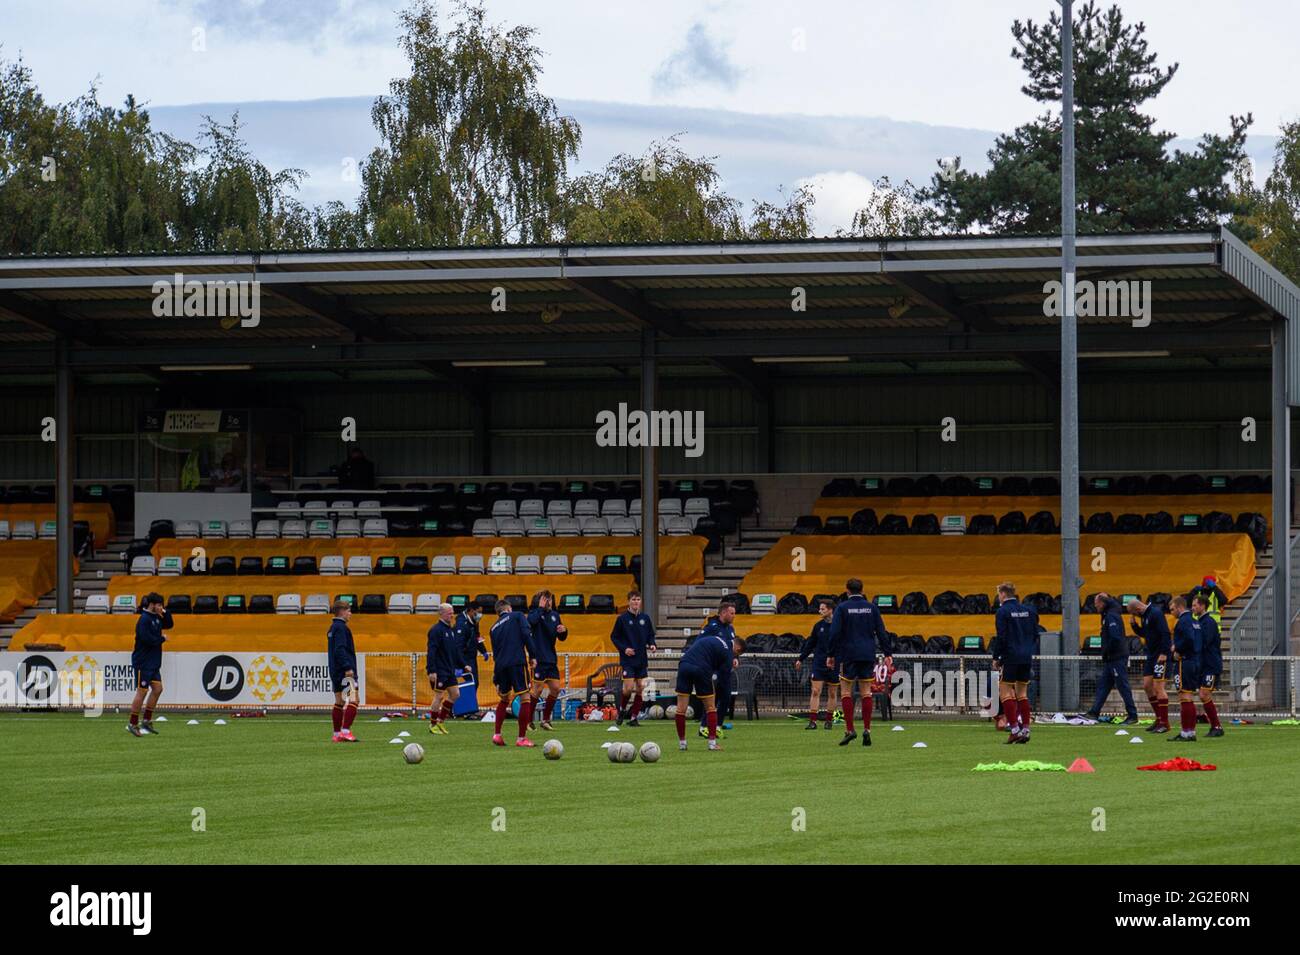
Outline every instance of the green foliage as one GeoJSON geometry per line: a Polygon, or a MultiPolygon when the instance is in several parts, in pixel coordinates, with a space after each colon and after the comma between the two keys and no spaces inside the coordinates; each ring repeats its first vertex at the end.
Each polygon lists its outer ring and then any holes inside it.
{"type": "Polygon", "coordinates": [[[1262,188],[1254,186],[1249,163],[1241,163],[1236,172],[1234,193],[1243,210],[1230,224],[1232,231],[1251,244],[1252,248],[1295,282],[1300,283],[1300,121],[1283,123],[1276,146],[1273,167],[1262,188]]]}
{"type": "Polygon", "coordinates": [[[849,230],[838,233],[846,237],[872,237],[936,235],[944,230],[938,210],[924,198],[910,180],[897,187],[893,186],[888,177],[882,177],[874,182],[866,204],[855,213],[849,230]]]}

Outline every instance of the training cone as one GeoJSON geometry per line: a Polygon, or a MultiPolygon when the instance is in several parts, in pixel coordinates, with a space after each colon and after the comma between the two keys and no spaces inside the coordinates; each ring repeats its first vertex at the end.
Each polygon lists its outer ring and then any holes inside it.
{"type": "Polygon", "coordinates": [[[1079,757],[1068,767],[1067,772],[1074,773],[1091,773],[1096,772],[1087,759],[1079,757]]]}
{"type": "Polygon", "coordinates": [[[410,736],[410,733],[407,731],[400,731],[397,735],[404,738],[410,736]]]}
{"type": "Polygon", "coordinates": [[[195,719],[192,719],[188,721],[186,725],[199,725],[199,721],[195,719]]]}
{"type": "Polygon", "coordinates": [[[403,737],[395,737],[389,740],[389,744],[398,744],[403,743],[403,737]]]}
{"type": "Polygon", "coordinates": [[[926,743],[919,741],[913,744],[912,743],[912,748],[928,748],[926,743]]]}
{"type": "Polygon", "coordinates": [[[893,726],[891,731],[895,732],[904,731],[904,727],[900,725],[893,726]]]}
{"type": "Polygon", "coordinates": [[[390,722],[389,717],[385,716],[380,718],[377,722],[382,723],[386,723],[390,722]]]}
{"type": "Polygon", "coordinates": [[[218,719],[214,721],[214,725],[228,725],[224,719],[218,719]]]}
{"type": "Polygon", "coordinates": [[[616,732],[620,732],[619,726],[612,725],[607,728],[607,732],[615,733],[616,732]]]}

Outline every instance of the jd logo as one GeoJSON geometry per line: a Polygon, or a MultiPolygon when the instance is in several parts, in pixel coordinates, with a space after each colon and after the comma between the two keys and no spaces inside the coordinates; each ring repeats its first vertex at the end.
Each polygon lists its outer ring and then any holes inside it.
{"type": "Polygon", "coordinates": [[[203,686],[208,695],[220,702],[228,702],[236,698],[243,689],[245,679],[243,670],[238,661],[232,657],[225,655],[212,657],[205,665],[202,676],[203,686]]]}
{"type": "Polygon", "coordinates": [[[18,677],[21,697],[29,704],[45,703],[50,699],[57,681],[57,671],[52,661],[45,656],[33,655],[23,660],[19,667],[18,677]]]}

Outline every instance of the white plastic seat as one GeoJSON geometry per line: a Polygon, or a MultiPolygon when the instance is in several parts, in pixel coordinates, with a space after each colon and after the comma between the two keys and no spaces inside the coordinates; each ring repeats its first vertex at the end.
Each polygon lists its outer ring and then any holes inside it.
{"type": "Polygon", "coordinates": [[[440,594],[436,593],[422,593],[417,596],[415,606],[415,613],[428,615],[438,613],[442,598],[440,594]]]}
{"type": "Polygon", "coordinates": [[[37,536],[37,529],[34,521],[26,520],[13,522],[12,539],[17,540],[34,540],[37,536]]]}
{"type": "Polygon", "coordinates": [[[567,575],[569,572],[569,564],[567,555],[561,554],[551,554],[545,556],[543,560],[542,569],[543,574],[550,575],[567,575]]]}
{"type": "Polygon", "coordinates": [[[382,503],[378,500],[363,500],[358,503],[356,510],[356,517],[362,520],[383,518],[382,503]]]}
{"type": "Polygon", "coordinates": [[[633,499],[630,504],[628,514],[631,516],[639,517],[642,512],[642,501],[639,497],[633,499]]]}
{"type": "MultiPolygon", "coordinates": [[[[256,521],[254,536],[258,539],[277,539],[280,537],[281,527],[277,520],[269,519],[256,521]]],[[[286,521],[286,526],[291,523],[295,523],[292,521],[286,521]]],[[[297,523],[301,524],[303,522],[299,521],[297,523]]]]}
{"type": "Polygon", "coordinates": [[[372,564],[370,555],[353,555],[348,558],[346,564],[346,576],[367,576],[371,574],[372,570],[372,564]]]}
{"type": "Polygon", "coordinates": [[[335,537],[340,538],[359,538],[361,535],[361,523],[355,518],[341,518],[337,523],[335,527],[335,537]]]}
{"type": "Polygon", "coordinates": [[[336,518],[354,518],[356,509],[354,502],[347,500],[336,501],[330,506],[330,510],[336,518]]]}
{"type": "Polygon", "coordinates": [[[342,555],[327,555],[320,558],[318,564],[318,574],[321,576],[342,576],[345,572],[345,563],[342,555]]]}
{"type": "Polygon", "coordinates": [[[45,520],[40,523],[38,535],[40,539],[47,540],[56,540],[58,532],[57,520],[45,520]]]}
{"type": "Polygon", "coordinates": [[[303,612],[302,600],[301,595],[294,593],[283,593],[278,596],[276,600],[276,614],[285,614],[296,615],[303,612]]]}
{"type": "Polygon", "coordinates": [[[686,500],[683,510],[683,515],[708,516],[710,513],[710,504],[708,498],[704,497],[693,497],[686,500]]]}
{"type": "Polygon", "coordinates": [[[0,520],[0,540],[6,540],[10,538],[11,532],[10,522],[7,520],[0,520]]]}
{"type": "Polygon", "coordinates": [[[386,519],[380,518],[369,518],[363,522],[362,536],[366,538],[386,538],[388,535],[388,523],[386,519]]]}
{"type": "Polygon", "coordinates": [[[329,514],[329,508],[326,501],[317,499],[307,501],[302,508],[302,517],[307,520],[322,519],[328,518],[329,514]]]}
{"type": "Polygon", "coordinates": [[[572,514],[576,518],[600,516],[600,504],[598,500],[594,499],[580,499],[574,504],[572,514]]]}
{"type": "Polygon", "coordinates": [[[771,593],[764,593],[760,594],[755,594],[750,603],[752,613],[757,614],[774,614],[777,609],[777,598],[775,594],[771,593]]]}
{"type": "Polygon", "coordinates": [[[134,576],[155,576],[157,568],[155,558],[150,555],[142,555],[134,558],[131,563],[130,574],[134,576]]]}
{"type": "Polygon", "coordinates": [[[300,519],[302,516],[301,508],[296,501],[279,501],[276,507],[276,517],[281,520],[294,519],[300,519]]]}
{"type": "Polygon", "coordinates": [[[85,614],[106,614],[110,613],[111,605],[110,599],[107,593],[95,593],[87,596],[84,611],[85,614]]]}
{"type": "Polygon", "coordinates": [[[528,499],[521,501],[518,507],[517,516],[522,519],[545,516],[546,510],[544,502],[540,499],[528,499]]]}
{"type": "Polygon", "coordinates": [[[629,514],[626,501],[620,498],[611,498],[604,501],[601,505],[601,516],[611,519],[618,517],[625,517],[629,514]]]}
{"type": "Polygon", "coordinates": [[[431,574],[443,574],[452,575],[457,573],[457,568],[456,557],[453,555],[439,555],[434,556],[431,567],[431,574]]]}
{"type": "Polygon", "coordinates": [[[639,514],[629,519],[633,521],[637,537],[642,533],[642,519],[639,514]]]}
{"type": "Polygon", "coordinates": [[[479,518],[474,521],[472,531],[473,537],[493,537],[497,536],[497,528],[495,520],[491,518],[479,518]]]}
{"type": "MultiPolygon", "coordinates": [[[[230,539],[251,539],[254,535],[254,527],[252,522],[248,520],[234,520],[229,523],[228,531],[230,539]]],[[[276,522],[266,522],[273,524],[276,522]]],[[[276,530],[278,534],[278,524],[276,530]]]]}
{"type": "Polygon", "coordinates": [[[582,536],[608,536],[610,528],[606,519],[601,517],[586,517],[582,523],[582,536]]]}
{"type": "Polygon", "coordinates": [[[202,536],[209,539],[226,539],[228,535],[228,527],[226,522],[221,520],[210,520],[203,523],[202,536]]]}
{"type": "Polygon", "coordinates": [[[610,528],[610,532],[611,536],[632,537],[639,535],[639,527],[634,519],[626,517],[616,517],[611,521],[610,528]]]}
{"type": "Polygon", "coordinates": [[[560,517],[572,517],[572,508],[571,503],[567,500],[551,500],[546,507],[546,516],[553,520],[560,517]]]}
{"type": "Polygon", "coordinates": [[[502,574],[508,575],[513,573],[512,559],[507,555],[503,554],[490,555],[487,565],[487,574],[502,574]]]}
{"type": "Polygon", "coordinates": [[[177,556],[168,556],[160,559],[157,564],[156,573],[159,576],[180,576],[183,571],[183,565],[181,557],[177,556]]]}
{"type": "Polygon", "coordinates": [[[134,594],[120,594],[112,599],[111,608],[111,613],[116,614],[134,614],[138,612],[137,599],[134,594]]]}
{"type": "Polygon", "coordinates": [[[580,536],[580,527],[578,522],[575,518],[569,517],[559,517],[552,520],[552,527],[554,536],[559,537],[580,536]]]}
{"type": "Polygon", "coordinates": [[[669,516],[666,520],[666,529],[665,533],[669,536],[690,536],[693,532],[693,522],[689,519],[683,516],[669,516]]]}
{"type": "Polygon", "coordinates": [[[285,520],[281,526],[281,537],[285,539],[306,539],[308,535],[308,526],[306,521],[301,519],[285,520]]]}
{"type": "Polygon", "coordinates": [[[526,528],[526,537],[548,537],[553,536],[553,529],[551,521],[546,518],[533,518],[526,528]]]}
{"type": "Polygon", "coordinates": [[[505,537],[521,537],[525,536],[525,526],[522,520],[515,518],[502,518],[498,520],[498,536],[505,537]]]}
{"type": "Polygon", "coordinates": [[[175,521],[174,530],[176,539],[192,539],[201,537],[201,526],[198,521],[191,520],[175,521]]]}
{"type": "Polygon", "coordinates": [[[483,574],[485,570],[483,557],[480,555],[465,555],[460,558],[458,569],[458,574],[483,574]]]}
{"type": "Polygon", "coordinates": [[[412,614],[414,605],[412,593],[394,593],[389,598],[387,602],[387,611],[391,614],[412,614]]]}
{"type": "Polygon", "coordinates": [[[515,560],[514,567],[514,573],[517,575],[533,575],[541,573],[541,567],[540,558],[536,555],[521,555],[515,560]]]}
{"type": "Polygon", "coordinates": [[[577,554],[573,558],[570,572],[575,575],[582,574],[593,574],[597,573],[598,563],[596,556],[592,554],[577,554]]]}
{"type": "Polygon", "coordinates": [[[517,512],[516,501],[509,499],[499,499],[494,502],[492,506],[491,515],[494,518],[513,518],[517,516],[517,512]]]}
{"type": "Polygon", "coordinates": [[[682,509],[682,504],[679,498],[661,498],[659,501],[659,514],[663,516],[681,516],[683,512],[682,509]]]}
{"type": "Polygon", "coordinates": [[[335,526],[333,521],[327,518],[318,518],[310,521],[308,532],[308,537],[312,539],[332,539],[334,536],[335,526]]]}
{"type": "Polygon", "coordinates": [[[331,601],[327,594],[316,593],[307,595],[302,610],[303,614],[312,615],[318,615],[329,614],[331,610],[331,601]]]}

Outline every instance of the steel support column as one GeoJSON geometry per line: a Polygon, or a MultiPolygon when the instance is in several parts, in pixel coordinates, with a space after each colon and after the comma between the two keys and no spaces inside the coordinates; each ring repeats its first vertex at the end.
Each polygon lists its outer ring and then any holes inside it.
{"type": "Polygon", "coordinates": [[[1290,478],[1290,406],[1287,377],[1287,336],[1289,332],[1286,319],[1279,317],[1273,323],[1272,371],[1272,438],[1271,442],[1273,563],[1276,584],[1274,601],[1273,638],[1272,653],[1285,653],[1288,643],[1291,615],[1289,550],[1291,521],[1290,478]]]}
{"type": "Polygon", "coordinates": [[[56,611],[65,614],[74,612],[73,594],[75,573],[73,563],[73,483],[75,460],[72,420],[73,394],[73,375],[68,360],[68,343],[61,339],[57,345],[56,360],[56,392],[55,493],[57,530],[56,549],[56,611]]]}
{"type": "MultiPolygon", "coordinates": [[[[641,579],[640,588],[643,595],[644,611],[654,619],[658,608],[658,477],[659,473],[658,448],[648,442],[641,452],[641,499],[642,503],[641,564],[641,579]]],[[[641,390],[641,409],[647,413],[655,409],[657,400],[657,372],[655,331],[648,328],[642,331],[642,345],[640,378],[641,390]]]]}
{"type": "Polygon", "coordinates": [[[1079,450],[1077,340],[1075,305],[1075,197],[1072,11],[1072,0],[1062,0],[1062,161],[1061,174],[1062,272],[1063,303],[1061,325],[1060,472],[1061,494],[1061,567],[1062,631],[1066,646],[1076,646],[1079,635],[1079,450]]]}

